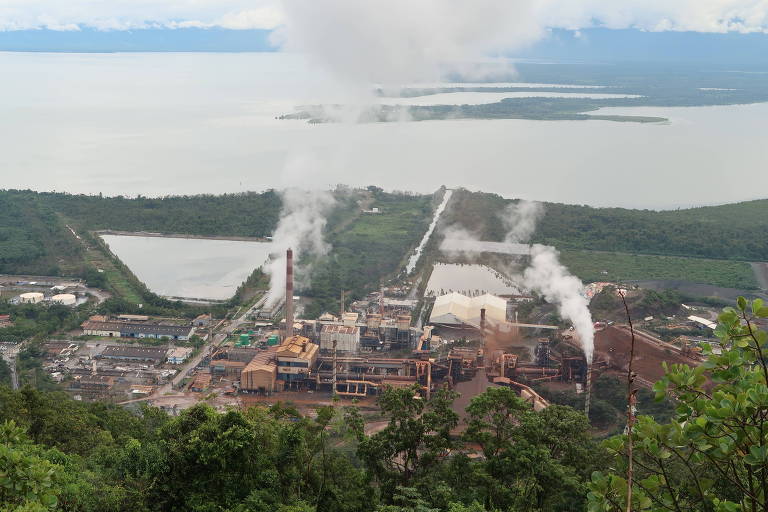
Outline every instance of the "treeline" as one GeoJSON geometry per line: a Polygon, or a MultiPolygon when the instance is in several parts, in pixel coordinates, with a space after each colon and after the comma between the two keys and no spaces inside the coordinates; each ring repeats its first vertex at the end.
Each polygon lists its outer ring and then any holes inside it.
{"type": "Polygon", "coordinates": [[[374,433],[366,432],[363,414],[356,406],[336,403],[304,416],[287,404],[220,412],[201,402],[172,418],[156,408],[139,406],[135,414],[111,404],[74,402],[62,393],[0,387],[0,505],[3,511],[24,512],[66,511],[325,512],[511,512],[622,511],[649,512],[698,510],[743,512],[768,510],[768,497],[764,491],[768,466],[768,433],[764,427],[768,404],[768,362],[763,354],[768,334],[756,327],[768,317],[768,307],[760,299],[750,303],[740,297],[735,308],[727,308],[719,318],[720,354],[705,350],[709,361],[697,367],[671,365],[653,388],[656,400],[669,399],[676,409],[660,408],[655,417],[644,414],[652,405],[647,392],[637,393],[633,380],[596,381],[595,394],[617,413],[626,412],[627,430],[600,443],[591,437],[586,417],[570,407],[553,405],[537,413],[510,388],[492,387],[471,399],[461,422],[453,406],[457,394],[442,388],[429,399],[418,396],[418,387],[382,389],[378,402],[383,426],[374,433]]]}
{"type": "Polygon", "coordinates": [[[270,190],[260,193],[255,192],[215,195],[208,194],[187,196],[172,196],[156,198],[138,197],[134,198],[58,193],[23,191],[8,191],[3,193],[25,199],[38,198],[53,210],[76,223],[80,228],[90,230],[106,229],[132,231],[148,231],[210,236],[214,235],[247,236],[259,237],[270,235],[276,224],[282,203],[277,192],[270,190]]]}
{"type": "MultiPolygon", "coordinates": [[[[545,213],[533,237],[533,242],[548,244],[564,249],[579,249],[753,261],[763,261],[768,253],[768,238],[764,236],[768,229],[768,199],[727,205],[668,211],[634,210],[619,208],[597,208],[586,206],[546,203],[545,213]]],[[[461,190],[454,192],[451,207],[445,213],[441,222],[445,226],[456,224],[462,225],[483,240],[502,241],[506,232],[502,217],[505,207],[515,202],[494,194],[461,190]]]]}
{"type": "Polygon", "coordinates": [[[24,340],[35,337],[41,338],[56,331],[76,329],[88,314],[88,306],[82,305],[76,308],[55,304],[27,304],[13,305],[0,300],[0,314],[9,314],[13,325],[0,328],[0,342],[7,342],[18,343],[24,340]]]}
{"type": "Polygon", "coordinates": [[[70,269],[67,265],[80,259],[81,248],[65,233],[65,229],[54,210],[35,196],[29,197],[22,195],[0,191],[0,273],[13,273],[39,275],[58,275],[70,269]]]}
{"type": "Polygon", "coordinates": [[[0,486],[0,502],[10,510],[115,511],[327,512],[350,511],[425,511],[478,512],[486,510],[526,510],[567,511],[584,509],[589,475],[606,464],[606,454],[589,435],[586,418],[568,407],[554,406],[536,413],[509,388],[494,388],[474,398],[467,409],[468,426],[459,428],[459,416],[450,408],[455,395],[444,390],[428,401],[417,398],[413,389],[387,389],[379,399],[386,426],[376,434],[366,435],[359,410],[351,406],[320,407],[312,417],[303,416],[291,407],[279,403],[268,409],[256,408],[220,413],[201,403],[173,418],[154,408],[141,407],[136,414],[107,404],[75,402],[62,393],[0,388],[0,470],[7,485],[0,486]],[[467,457],[464,448],[477,453],[481,457],[467,457]]]}

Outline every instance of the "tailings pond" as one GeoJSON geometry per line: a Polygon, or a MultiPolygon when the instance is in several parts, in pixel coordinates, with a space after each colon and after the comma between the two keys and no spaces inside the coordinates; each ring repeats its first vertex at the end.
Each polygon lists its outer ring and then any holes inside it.
{"type": "Polygon", "coordinates": [[[222,300],[229,299],[244,280],[267,260],[271,244],[263,242],[210,239],[193,239],[147,236],[102,235],[102,239],[108,244],[110,248],[152,292],[162,296],[222,300]]]}
{"type": "Polygon", "coordinates": [[[472,296],[488,293],[495,294],[520,294],[512,282],[500,273],[487,266],[478,264],[458,264],[436,263],[426,289],[426,294],[438,296],[449,293],[456,292],[472,296]]]}

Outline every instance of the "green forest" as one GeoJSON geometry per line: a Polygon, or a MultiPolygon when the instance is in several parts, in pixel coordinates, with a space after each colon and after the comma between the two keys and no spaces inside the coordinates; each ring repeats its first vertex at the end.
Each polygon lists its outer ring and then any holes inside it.
{"type": "MultiPolygon", "coordinates": [[[[598,280],[605,277],[600,271],[608,270],[608,279],[679,279],[722,286],[748,289],[757,288],[757,283],[747,261],[764,261],[768,252],[768,239],[764,235],[768,230],[768,199],[726,205],[663,211],[604,208],[544,202],[544,213],[532,238],[532,242],[556,246],[563,254],[563,260],[574,265],[574,273],[586,280],[598,280]],[[673,256],[678,258],[663,259],[658,256],[673,256]]],[[[453,195],[450,206],[441,218],[441,228],[457,225],[466,229],[482,240],[502,241],[507,231],[503,219],[505,208],[516,201],[493,194],[459,189],[453,195]]]]}
{"type": "Polygon", "coordinates": [[[318,512],[322,511],[435,512],[687,511],[742,512],[768,510],[765,481],[768,473],[768,430],[763,427],[768,406],[768,334],[757,326],[768,317],[768,305],[739,299],[736,308],[726,308],[719,319],[720,354],[709,353],[703,366],[673,365],[653,388],[656,400],[668,399],[677,407],[655,407],[648,391],[639,394],[630,372],[627,381],[599,381],[595,403],[601,414],[618,418],[629,402],[639,406],[638,412],[625,415],[627,430],[596,439],[583,412],[566,405],[553,405],[536,412],[509,387],[493,387],[472,398],[464,412],[451,407],[457,395],[443,388],[428,399],[419,398],[416,388],[386,388],[378,398],[379,416],[371,417],[352,402],[335,401],[304,417],[289,403],[220,412],[201,402],[175,416],[141,404],[130,410],[99,402],[73,401],[64,394],[25,387],[17,392],[0,385],[0,508],[3,512],[102,511],[318,512]],[[383,428],[366,433],[365,419],[382,420],[383,428]]]}
{"type": "MultiPolygon", "coordinates": [[[[99,243],[89,232],[103,229],[173,233],[206,236],[269,236],[276,226],[282,205],[279,193],[272,190],[260,193],[144,198],[109,197],[23,191],[0,191],[0,272],[9,274],[66,275],[84,277],[93,285],[106,287],[131,304],[153,302],[159,307],[177,308],[177,304],[161,303],[120,263],[102,250],[84,250],[84,246],[99,249],[99,243]],[[79,243],[68,229],[69,225],[83,238],[79,243]]],[[[606,274],[622,279],[677,279],[749,290],[758,286],[746,261],[762,261],[768,253],[768,215],[768,199],[720,206],[670,211],[658,211],[603,208],[549,203],[532,241],[558,246],[567,262],[583,280],[598,280],[606,274]]],[[[443,189],[432,195],[385,192],[374,186],[363,189],[336,189],[336,206],[329,214],[326,237],[332,248],[327,257],[307,262],[306,294],[316,299],[312,313],[338,308],[336,301],[342,288],[349,292],[349,298],[356,298],[397,274],[426,229],[443,189]],[[379,207],[381,214],[362,214],[361,208],[379,207]]],[[[441,226],[461,225],[485,240],[502,240],[506,230],[499,212],[514,201],[495,195],[458,189],[441,219],[441,226]]]]}

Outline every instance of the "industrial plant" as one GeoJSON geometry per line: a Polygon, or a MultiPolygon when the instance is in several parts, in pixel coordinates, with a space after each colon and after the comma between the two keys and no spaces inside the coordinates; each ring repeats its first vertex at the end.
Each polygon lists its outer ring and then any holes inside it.
{"type": "Polygon", "coordinates": [[[529,296],[504,296],[485,294],[471,297],[455,292],[439,296],[423,304],[414,299],[387,296],[384,288],[350,304],[349,311],[342,292],[337,314],[326,312],[315,320],[296,318],[298,298],[294,296],[294,251],[287,249],[284,296],[269,306],[263,297],[250,312],[250,326],[214,350],[191,378],[189,390],[204,392],[219,390],[227,394],[240,396],[248,402],[280,399],[281,394],[319,402],[330,396],[355,398],[359,400],[374,397],[387,387],[414,388],[427,399],[440,388],[457,389],[464,382],[475,381],[481,390],[491,386],[511,387],[536,409],[548,407],[548,402],[531,387],[537,383],[556,382],[575,387],[579,393],[585,390],[589,373],[597,374],[609,368],[609,362],[598,357],[589,368],[575,332],[555,325],[521,323],[517,321],[517,306],[532,300],[529,296]]]}

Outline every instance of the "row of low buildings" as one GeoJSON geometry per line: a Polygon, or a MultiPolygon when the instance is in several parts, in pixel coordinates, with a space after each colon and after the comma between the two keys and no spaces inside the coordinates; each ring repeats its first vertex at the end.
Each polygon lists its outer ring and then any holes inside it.
{"type": "Polygon", "coordinates": [[[172,364],[180,364],[187,360],[192,352],[192,348],[182,347],[167,348],[165,347],[146,347],[123,345],[108,345],[98,356],[99,358],[133,362],[139,362],[150,363],[156,365],[165,362],[172,364]]]}
{"type": "Polygon", "coordinates": [[[143,322],[127,321],[114,321],[90,319],[82,324],[83,332],[86,335],[106,337],[133,338],[166,338],[171,340],[188,341],[194,332],[194,327],[187,325],[176,325],[152,324],[143,322]]]}

